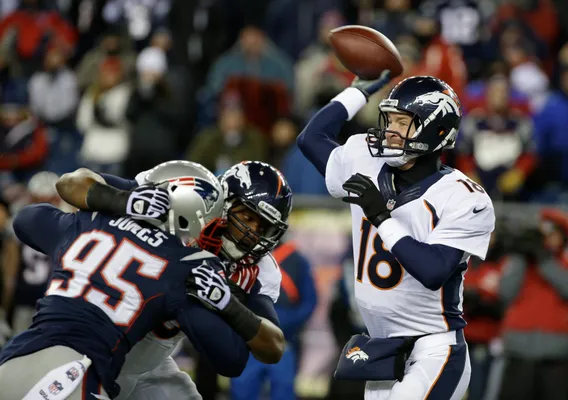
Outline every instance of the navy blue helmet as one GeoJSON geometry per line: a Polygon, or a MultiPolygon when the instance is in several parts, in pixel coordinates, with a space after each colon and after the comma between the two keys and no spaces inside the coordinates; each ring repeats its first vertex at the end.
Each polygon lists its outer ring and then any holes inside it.
{"type": "Polygon", "coordinates": [[[377,157],[413,157],[438,151],[444,149],[454,148],[462,113],[459,99],[451,87],[441,80],[430,76],[415,76],[406,79],[397,84],[390,92],[387,98],[383,99],[379,106],[379,121],[378,128],[371,128],[367,135],[367,142],[371,155],[377,157]],[[391,147],[386,144],[386,133],[394,133],[401,136],[399,132],[387,130],[389,112],[398,113],[409,113],[413,118],[413,122],[408,128],[403,147],[391,147]],[[410,138],[408,134],[413,124],[416,130],[410,138]]]}
{"type": "Polygon", "coordinates": [[[252,264],[275,248],[286,231],[288,227],[287,221],[292,208],[292,193],[291,189],[281,172],[269,164],[256,161],[245,161],[233,166],[220,177],[225,193],[228,221],[228,227],[223,242],[223,254],[233,261],[244,264],[252,264]]]}

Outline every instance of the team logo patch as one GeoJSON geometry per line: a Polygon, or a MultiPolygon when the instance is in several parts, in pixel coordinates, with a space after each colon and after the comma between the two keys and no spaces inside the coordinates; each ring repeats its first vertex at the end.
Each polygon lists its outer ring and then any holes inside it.
{"type": "Polygon", "coordinates": [[[199,194],[202,198],[205,206],[206,212],[209,213],[219,198],[220,194],[219,192],[211,183],[204,179],[196,177],[179,177],[177,178],[169,179],[168,181],[175,185],[185,186],[189,186],[194,188],[195,192],[199,194]]]}
{"type": "Polygon", "coordinates": [[[53,383],[48,386],[48,389],[51,394],[56,395],[60,393],[63,389],[63,385],[57,381],[54,381],[53,383]]]}
{"type": "Polygon", "coordinates": [[[350,359],[355,363],[360,360],[364,361],[368,360],[369,356],[357,346],[352,348],[346,353],[346,358],[350,359]]]}
{"type": "Polygon", "coordinates": [[[394,209],[396,202],[394,199],[389,199],[386,205],[386,206],[389,211],[392,211],[394,209]]]}
{"type": "Polygon", "coordinates": [[[72,382],[79,378],[79,372],[77,368],[73,367],[66,371],[67,378],[68,377],[72,382]]]}

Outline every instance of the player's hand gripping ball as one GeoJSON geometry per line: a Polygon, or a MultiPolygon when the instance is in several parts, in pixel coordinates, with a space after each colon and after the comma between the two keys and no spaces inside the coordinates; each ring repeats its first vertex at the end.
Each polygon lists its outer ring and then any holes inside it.
{"type": "Polygon", "coordinates": [[[342,198],[345,203],[360,205],[367,219],[376,227],[387,219],[391,217],[390,212],[387,207],[386,201],[381,193],[369,177],[358,173],[351,176],[343,185],[343,189],[347,191],[349,195],[342,198]],[[354,194],[357,196],[350,196],[354,194]]]}
{"type": "Polygon", "coordinates": [[[196,298],[210,308],[220,311],[224,310],[228,305],[231,298],[231,290],[226,280],[222,268],[215,266],[204,260],[201,265],[193,268],[191,273],[186,282],[187,294],[196,298]]]}
{"type": "Polygon", "coordinates": [[[351,84],[351,86],[359,90],[364,94],[367,99],[375,93],[382,89],[390,81],[391,75],[390,70],[385,70],[378,79],[372,80],[366,80],[356,77],[351,84]]]}

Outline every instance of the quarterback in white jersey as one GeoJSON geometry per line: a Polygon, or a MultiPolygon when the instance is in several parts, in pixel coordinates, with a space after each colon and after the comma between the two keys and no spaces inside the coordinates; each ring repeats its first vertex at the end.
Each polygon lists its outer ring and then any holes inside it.
{"type": "MultiPolygon", "coordinates": [[[[267,163],[246,161],[235,165],[221,177],[228,209],[229,225],[220,256],[221,260],[226,262],[233,293],[256,314],[279,326],[278,319],[273,305],[278,300],[282,276],[277,263],[270,253],[287,229],[287,219],[291,209],[292,193],[281,173],[267,163]]],[[[117,400],[200,400],[201,396],[188,374],[181,371],[171,356],[183,336],[176,321],[169,321],[161,324],[129,351],[117,382],[122,387],[117,400]]],[[[162,171],[164,163],[151,170],[142,172],[129,185],[139,185],[163,180],[162,171]]],[[[108,183],[122,188],[126,185],[115,177],[103,174],[108,183]]],[[[183,175],[183,166],[172,163],[166,166],[168,175],[176,174],[175,169],[180,168],[179,173],[183,175]]]]}
{"type": "MultiPolygon", "coordinates": [[[[440,159],[442,149],[453,148],[461,118],[461,106],[455,93],[444,81],[431,77],[412,77],[401,81],[379,105],[379,127],[351,137],[341,147],[334,140],[343,122],[352,118],[365,104],[368,97],[388,82],[388,72],[379,81],[367,82],[356,79],[351,87],[343,91],[313,117],[298,139],[299,148],[325,177],[327,188],[331,195],[351,204],[354,258],[355,262],[355,295],[359,309],[372,340],[357,338],[362,343],[388,344],[403,339],[412,343],[410,352],[403,354],[393,353],[393,357],[403,356],[401,375],[391,371],[384,372],[379,365],[364,367],[366,360],[349,360],[350,365],[339,363],[338,372],[346,365],[350,378],[360,374],[367,382],[365,400],[436,399],[461,400],[467,389],[471,371],[468,352],[463,333],[464,325],[462,303],[463,281],[471,254],[484,259],[495,220],[493,205],[485,190],[459,171],[442,165],[440,159]]],[[[344,354],[349,358],[355,349],[344,349],[344,354]]]]}

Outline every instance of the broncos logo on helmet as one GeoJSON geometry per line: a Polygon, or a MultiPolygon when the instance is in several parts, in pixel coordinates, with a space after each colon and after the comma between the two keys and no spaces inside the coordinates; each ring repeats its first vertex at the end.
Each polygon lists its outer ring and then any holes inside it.
{"type": "Polygon", "coordinates": [[[381,101],[379,108],[379,128],[371,128],[368,132],[367,141],[370,153],[375,157],[388,157],[399,158],[401,163],[408,162],[411,158],[430,153],[446,148],[453,148],[455,143],[462,114],[460,101],[451,87],[444,82],[436,78],[428,76],[415,76],[403,80],[392,89],[387,98],[381,101]],[[399,133],[388,129],[388,113],[403,113],[412,116],[413,124],[409,125],[408,131],[399,133]],[[405,141],[403,147],[394,147],[387,144],[386,136],[389,132],[403,136],[405,141]],[[412,135],[408,134],[412,126],[416,128],[412,135]]]}

